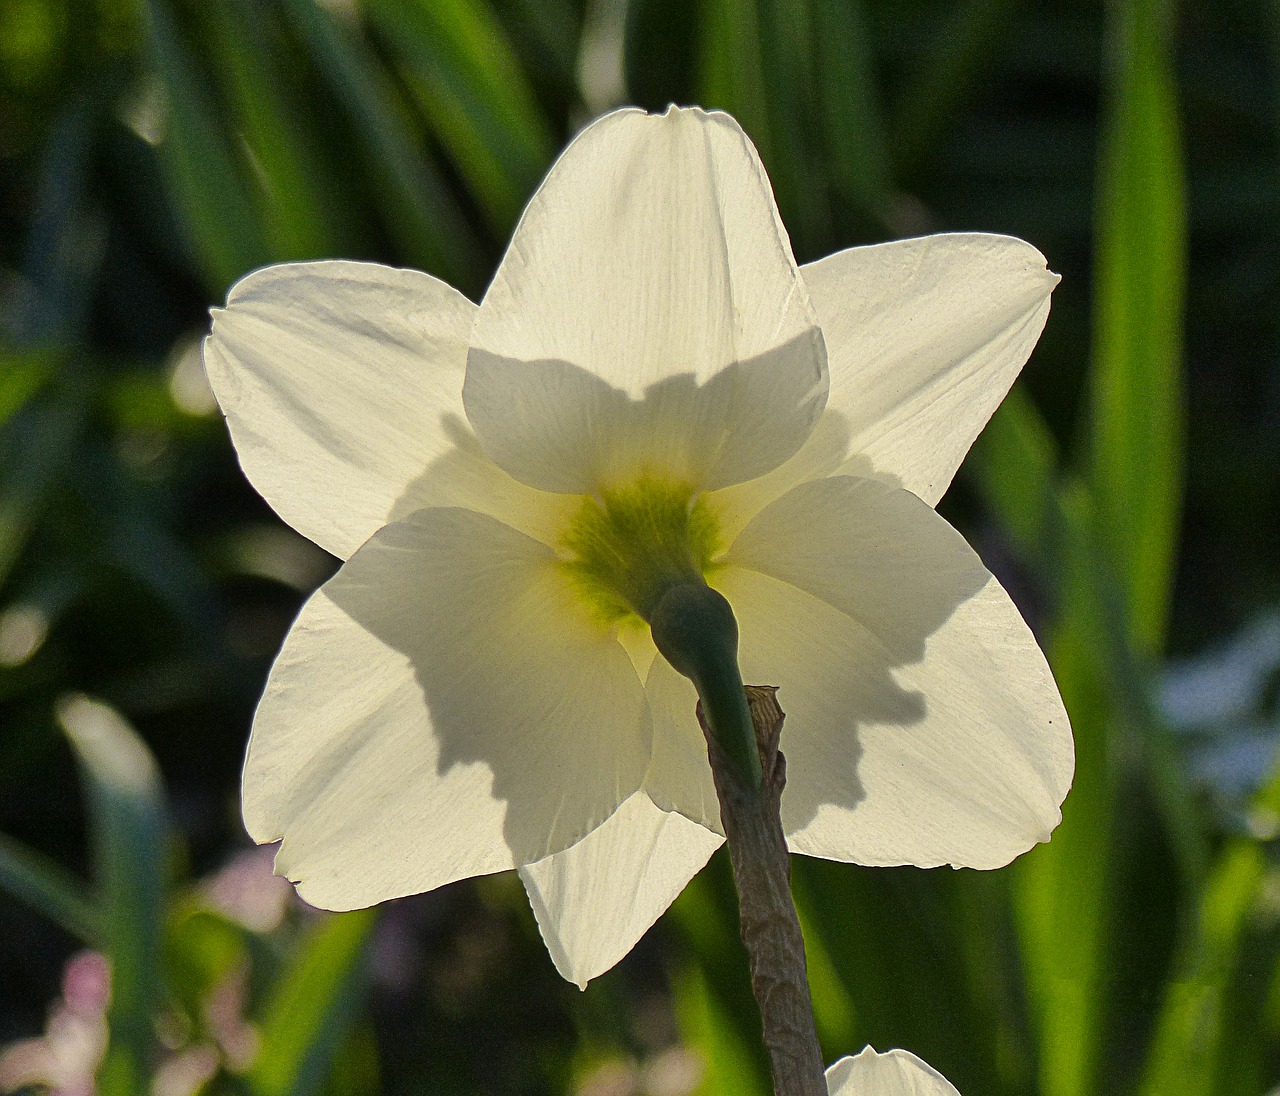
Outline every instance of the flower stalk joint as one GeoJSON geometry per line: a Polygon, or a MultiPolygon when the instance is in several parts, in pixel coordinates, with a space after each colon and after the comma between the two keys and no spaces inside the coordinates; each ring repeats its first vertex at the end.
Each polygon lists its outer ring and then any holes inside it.
{"type": "Polygon", "coordinates": [[[729,602],[721,594],[700,581],[670,586],[655,604],[649,619],[654,645],[675,670],[692,681],[701,700],[708,728],[735,768],[741,780],[752,790],[761,788],[762,772],[754,728],[738,663],[738,626],[729,602]]]}

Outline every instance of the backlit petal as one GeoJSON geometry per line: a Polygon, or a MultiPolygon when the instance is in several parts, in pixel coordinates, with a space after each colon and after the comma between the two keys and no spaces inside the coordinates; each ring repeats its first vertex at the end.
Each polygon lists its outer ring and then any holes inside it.
{"type": "Polygon", "coordinates": [[[476,318],[463,393],[467,414],[486,452],[517,479],[548,491],[587,492],[646,467],[709,488],[749,479],[780,463],[801,447],[826,398],[825,354],[820,333],[756,150],[728,115],[673,108],[660,117],[629,109],[611,114],[585,129],[563,154],[528,207],[476,318]]]}
{"type": "Polygon", "coordinates": [[[874,481],[839,477],[799,487],[759,514],[734,545],[717,584],[734,606],[741,628],[741,663],[745,681],[780,686],[779,701],[787,715],[781,746],[789,761],[783,804],[784,821],[793,851],[871,865],[901,864],[999,867],[1051,833],[1070,782],[1074,756],[1067,716],[1042,654],[1016,608],[960,536],[915,495],[874,481]]]}
{"type": "Polygon", "coordinates": [[[719,804],[712,777],[705,739],[696,718],[697,693],[691,681],[677,673],[663,657],[653,659],[646,682],[646,690],[653,722],[653,751],[644,785],[654,803],[665,811],[674,811],[716,833],[722,833],[719,804]]]}
{"type": "Polygon", "coordinates": [[[614,966],[638,941],[702,867],[724,839],[678,815],[662,812],[640,791],[624,802],[610,819],[569,849],[519,869],[541,932],[556,967],[565,978],[584,988],[588,981],[614,966]]]}
{"type": "Polygon", "coordinates": [[[383,524],[429,463],[453,445],[443,426],[447,416],[464,423],[461,396],[468,334],[477,307],[443,282],[420,272],[355,262],[316,262],[273,266],[251,273],[231,288],[226,309],[215,310],[212,332],[204,342],[204,364],[247,477],[274,509],[299,532],[344,559],[383,524]]]}
{"type": "Polygon", "coordinates": [[[309,901],[327,908],[351,908],[540,859],[571,845],[606,819],[640,784],[649,753],[649,726],[642,686],[623,647],[581,612],[563,570],[546,547],[488,517],[459,509],[427,509],[380,531],[307,603],[273,669],[255,724],[243,780],[244,814],[250,833],[260,843],[284,837],[277,864],[309,901]]]}
{"type": "Polygon", "coordinates": [[[941,498],[972,443],[1003,398],[1034,347],[1048,316],[1050,293],[1059,280],[1036,249],[1021,240],[983,233],[932,236],[846,250],[802,268],[826,340],[830,374],[829,412],[844,419],[850,458],[870,461],[871,469],[852,465],[845,470],[891,477],[931,504],[941,498]]]}
{"type": "Polygon", "coordinates": [[[944,1076],[910,1052],[895,1049],[881,1054],[868,1046],[856,1056],[843,1058],[827,1069],[826,1078],[830,1096],[959,1096],[958,1092],[944,1076]]]}

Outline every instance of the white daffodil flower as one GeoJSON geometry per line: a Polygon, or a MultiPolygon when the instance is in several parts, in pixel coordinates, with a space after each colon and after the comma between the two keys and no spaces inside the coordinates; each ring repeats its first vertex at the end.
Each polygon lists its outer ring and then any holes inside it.
{"type": "Polygon", "coordinates": [[[1073,771],[1071,732],[1049,669],[1016,608],[970,547],[932,508],[1038,340],[1057,278],[1031,245],[999,235],[945,235],[852,249],[798,269],[755,148],[728,115],[674,107],[659,117],[624,109],[594,122],[569,145],[533,198],[479,307],[427,274],[351,261],[262,268],[234,286],[204,345],[204,362],[247,476],[286,522],[346,562],[303,608],[274,666],[255,720],[243,777],[243,816],[255,841],[282,841],[276,865],[313,905],[342,910],[518,867],[559,970],[579,985],[617,962],[723,840],[693,686],[656,655],[643,612],[673,574],[693,575],[727,596],[738,618],[743,679],[779,687],[788,775],[782,818],[793,851],[864,864],[1001,866],[1052,832],[1073,771]]]}
{"type": "Polygon", "coordinates": [[[960,1096],[955,1087],[943,1076],[914,1054],[896,1049],[880,1054],[869,1046],[855,1056],[843,1058],[825,1070],[829,1096],[960,1096]]]}

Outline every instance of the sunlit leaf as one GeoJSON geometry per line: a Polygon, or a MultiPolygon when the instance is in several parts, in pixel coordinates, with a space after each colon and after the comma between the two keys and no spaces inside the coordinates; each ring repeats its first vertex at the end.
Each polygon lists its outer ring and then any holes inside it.
{"type": "Polygon", "coordinates": [[[759,1072],[749,1046],[755,1036],[754,1029],[741,1027],[710,991],[705,976],[696,969],[688,969],[674,986],[677,1021],[683,1042],[694,1050],[702,1060],[704,1071],[693,1096],[719,1096],[729,1092],[739,1096],[767,1096],[772,1088],[759,1072]]]}
{"type": "Polygon", "coordinates": [[[475,194],[493,232],[501,239],[508,235],[524,205],[555,153],[555,139],[499,22],[486,0],[370,0],[367,6],[373,22],[390,41],[403,64],[406,80],[427,120],[475,194]]]}
{"type": "Polygon", "coordinates": [[[136,733],[110,706],[78,695],[64,700],[56,713],[80,763],[90,806],[97,875],[105,917],[105,950],[111,967],[110,1044],[98,1076],[99,1090],[105,1096],[135,1096],[146,1089],[154,1040],[153,1016],[161,1000],[160,944],[164,904],[167,827],[164,791],[153,757],[136,733]]]}
{"type": "Polygon", "coordinates": [[[1142,1096],[1159,1096],[1175,1090],[1181,1096],[1205,1096],[1238,1091],[1229,1079],[1250,1066],[1231,1052],[1246,1042],[1260,1043],[1262,1018],[1257,1006],[1233,1017],[1231,997],[1242,979],[1256,983],[1256,970],[1241,970],[1250,918],[1260,901],[1268,870],[1266,851],[1260,837],[1272,836],[1280,819],[1280,768],[1276,768],[1267,784],[1255,797],[1250,811],[1258,836],[1243,834],[1232,836],[1218,853],[1198,901],[1194,916],[1187,922],[1166,990],[1140,1090],[1142,1096]],[[1233,1023],[1246,1030],[1232,1030],[1233,1023]]]}
{"type": "Polygon", "coordinates": [[[290,69],[279,62],[287,46],[259,4],[235,0],[204,6],[214,48],[210,58],[219,70],[233,113],[235,131],[250,159],[262,219],[275,260],[295,260],[344,256],[350,252],[351,234],[346,231],[338,206],[340,188],[321,160],[317,137],[293,93],[290,69]]]}
{"type": "Polygon", "coordinates": [[[151,59],[166,93],[168,116],[161,144],[162,159],[167,168],[174,197],[190,241],[213,292],[219,297],[236,278],[268,261],[270,254],[265,227],[256,213],[247,188],[238,173],[226,133],[217,123],[223,117],[207,85],[207,77],[181,36],[167,0],[147,0],[143,6],[151,59]]]}
{"type": "Polygon", "coordinates": [[[312,0],[283,0],[284,12],[349,117],[358,148],[363,148],[383,226],[411,263],[473,292],[480,288],[480,247],[436,166],[415,141],[404,107],[387,77],[356,34],[312,0]]]}
{"type": "Polygon", "coordinates": [[[261,1018],[262,1043],[258,1058],[248,1078],[253,1096],[307,1096],[320,1090],[351,1028],[362,1001],[365,948],[378,911],[362,910],[327,917],[313,926],[275,988],[261,1018]]]}
{"type": "Polygon", "coordinates": [[[1139,649],[1154,653],[1162,644],[1168,614],[1180,513],[1183,436],[1182,315],[1186,259],[1185,201],[1180,137],[1170,52],[1171,5],[1162,0],[1115,0],[1112,6],[1112,70],[1098,181],[1097,247],[1092,392],[1092,470],[1099,515],[1124,593],[1127,625],[1139,649]]]}

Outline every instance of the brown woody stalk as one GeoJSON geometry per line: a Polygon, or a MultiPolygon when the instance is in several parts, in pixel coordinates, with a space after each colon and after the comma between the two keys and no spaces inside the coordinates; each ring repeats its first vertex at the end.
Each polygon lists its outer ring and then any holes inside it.
{"type": "Polygon", "coordinates": [[[731,764],[707,726],[699,703],[698,717],[706,739],[739,901],[741,935],[748,954],[752,986],[760,1009],[764,1043],[769,1053],[776,1096],[826,1096],[827,1090],[808,985],[804,944],[790,889],[790,861],[780,818],[780,800],[785,781],[785,760],[778,746],[784,715],[776,699],[776,687],[745,686],[764,778],[761,787],[753,790],[739,776],[739,767],[731,764]]]}

